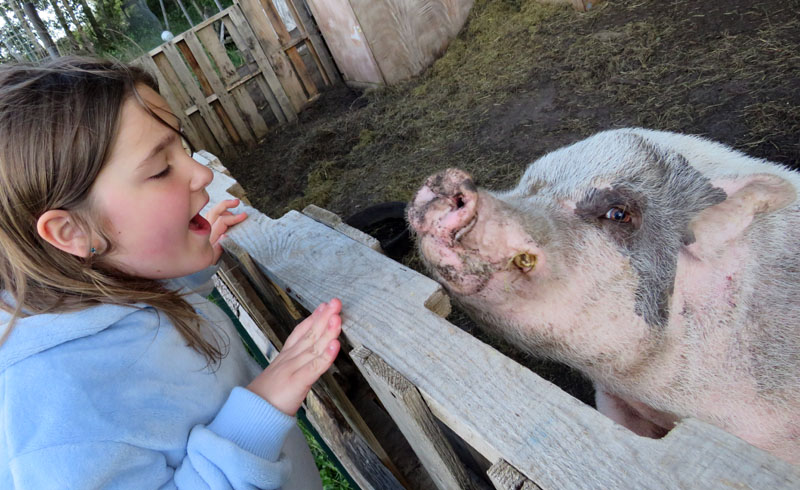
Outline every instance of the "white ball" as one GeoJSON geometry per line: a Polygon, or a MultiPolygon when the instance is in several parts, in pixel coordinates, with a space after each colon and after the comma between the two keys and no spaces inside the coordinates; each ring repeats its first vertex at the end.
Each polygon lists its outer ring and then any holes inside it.
{"type": "Polygon", "coordinates": [[[172,40],[174,37],[173,33],[167,30],[166,30],[161,33],[161,39],[165,42],[172,40]]]}

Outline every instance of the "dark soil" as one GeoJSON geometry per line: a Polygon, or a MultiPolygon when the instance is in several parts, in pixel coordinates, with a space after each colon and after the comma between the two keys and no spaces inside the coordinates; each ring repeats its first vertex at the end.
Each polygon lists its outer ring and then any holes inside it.
{"type": "MultiPolygon", "coordinates": [[[[471,172],[483,187],[500,188],[512,186],[529,163],[547,152],[605,129],[634,126],[704,135],[747,153],[798,168],[800,157],[800,0],[731,0],[723,2],[701,2],[690,0],[646,0],[606,1],[584,14],[569,8],[519,0],[476,0],[466,26],[441,58],[421,76],[398,86],[361,93],[341,86],[323,94],[319,101],[300,115],[299,123],[276,129],[257,149],[226,165],[243,186],[254,205],[272,218],[313,203],[346,217],[370,205],[387,201],[407,201],[428,174],[453,165],[471,172]]],[[[469,322],[457,311],[450,321],[469,327],[469,322]]]]}

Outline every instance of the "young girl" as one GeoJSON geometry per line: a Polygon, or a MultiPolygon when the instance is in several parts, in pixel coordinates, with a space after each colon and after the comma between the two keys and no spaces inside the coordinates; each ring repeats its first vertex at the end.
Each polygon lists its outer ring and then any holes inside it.
{"type": "Polygon", "coordinates": [[[321,306],[294,330],[277,359],[262,373],[247,354],[225,313],[205,299],[221,248],[218,242],[225,230],[246,218],[227,211],[239,202],[224,201],[203,218],[198,213],[210,200],[204,189],[211,181],[213,172],[193,160],[176,118],[158,92],[155,81],[140,69],[97,60],[65,58],[41,66],[17,65],[0,67],[0,309],[0,465],[0,488],[287,488],[320,488],[319,476],[295,424],[295,414],[313,382],[330,367],[339,349],[341,303],[335,299],[321,306]]]}

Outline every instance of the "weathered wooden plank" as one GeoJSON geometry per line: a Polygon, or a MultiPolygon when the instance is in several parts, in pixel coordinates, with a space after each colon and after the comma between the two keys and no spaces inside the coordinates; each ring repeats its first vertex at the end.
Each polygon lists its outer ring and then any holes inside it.
{"type": "Polygon", "coordinates": [[[157,53],[153,54],[152,59],[158,70],[170,88],[170,92],[178,102],[182,112],[187,108],[194,104],[176,74],[174,69],[167,58],[162,46],[157,53]]]}
{"type": "Polygon", "coordinates": [[[281,45],[285,45],[290,42],[291,36],[287,29],[285,24],[272,0],[260,0],[260,3],[265,13],[277,35],[279,41],[281,45]]]}
{"type": "MultiPolygon", "coordinates": [[[[201,42],[219,70],[221,79],[224,85],[214,89],[219,93],[231,93],[236,105],[241,111],[246,124],[252,131],[256,139],[260,139],[267,134],[268,128],[251,97],[245,88],[241,86],[231,86],[236,84],[240,78],[235,67],[228,56],[224,48],[220,43],[217,33],[210,26],[197,31],[197,37],[201,42]]],[[[256,74],[251,76],[260,76],[256,74]]]]}
{"type": "MultiPolygon", "coordinates": [[[[237,135],[252,147],[256,142],[255,138],[247,124],[241,116],[237,104],[231,95],[226,90],[225,85],[217,74],[206,55],[204,47],[194,32],[190,31],[185,33],[185,42],[190,51],[193,58],[199,69],[198,78],[203,77],[208,85],[210,93],[215,93],[219,98],[220,104],[225,114],[234,128],[237,135]]],[[[213,41],[208,40],[210,44],[220,47],[216,36],[213,41]]]]}
{"type": "Polygon", "coordinates": [[[306,44],[309,50],[316,62],[326,85],[331,85],[339,82],[340,78],[339,73],[331,57],[326,45],[322,39],[314,21],[309,15],[302,1],[300,0],[287,0],[287,4],[292,12],[297,22],[298,27],[302,34],[311,41],[306,44]]]}
{"type": "Polygon", "coordinates": [[[253,7],[251,2],[241,2],[243,8],[242,13],[234,9],[225,21],[227,28],[232,29],[231,34],[234,41],[241,51],[247,50],[251,52],[264,77],[286,118],[291,121],[297,120],[297,112],[305,102],[305,97],[302,93],[302,88],[293,71],[285,66],[288,62],[275,64],[275,60],[270,64],[270,58],[261,48],[259,41],[263,39],[265,29],[261,29],[258,38],[250,27],[259,25],[258,20],[260,16],[264,16],[263,12],[249,12],[244,10],[245,6],[253,7]],[[243,14],[248,16],[249,22],[245,22],[243,14]],[[291,71],[291,75],[286,73],[291,71]]]}
{"type": "Polygon", "coordinates": [[[353,350],[350,355],[412,447],[438,488],[444,490],[456,489],[473,490],[474,488],[463,465],[456,455],[418,391],[410,382],[368,349],[362,346],[353,350]]]}
{"type": "MultiPolygon", "coordinates": [[[[263,48],[263,60],[267,65],[272,67],[275,74],[284,93],[291,102],[293,108],[291,112],[298,112],[307,102],[301,83],[292,67],[288,58],[282,48],[282,44],[276,32],[276,26],[270,22],[259,0],[236,0],[244,16],[248,19],[248,23],[257,34],[253,38],[259,47],[263,48]]],[[[270,86],[281,104],[284,108],[281,98],[268,78],[270,86]]],[[[286,116],[291,119],[290,115],[287,111],[286,116]]],[[[281,21],[279,25],[285,27],[281,21]]]]}
{"type": "Polygon", "coordinates": [[[505,460],[500,460],[491,467],[487,473],[491,481],[497,490],[543,490],[539,486],[529,480],[522,474],[510,465],[505,460]]]}
{"type": "Polygon", "coordinates": [[[221,146],[224,153],[231,153],[233,150],[233,143],[228,133],[214,111],[207,102],[205,96],[195,82],[191,74],[185,65],[182,57],[179,53],[174,45],[168,43],[164,45],[164,52],[190,98],[195,105],[217,141],[221,146]]]}
{"type": "Polygon", "coordinates": [[[327,404],[312,391],[306,399],[306,407],[309,420],[328,446],[333,450],[339,460],[359,487],[363,490],[402,490],[409,487],[402,485],[389,470],[384,466],[367,445],[362,442],[359,435],[354,431],[350,425],[339,419],[335,408],[327,404]]]}
{"type": "Polygon", "coordinates": [[[331,53],[341,71],[344,80],[350,84],[355,83],[364,83],[378,85],[382,85],[386,83],[367,40],[362,31],[359,23],[348,0],[308,0],[308,4],[331,53]]]}
{"type": "Polygon", "coordinates": [[[264,96],[277,120],[281,123],[285,123],[289,120],[283,111],[279,102],[267,84],[264,76],[259,76],[255,78],[257,84],[264,96]]]}
{"type": "Polygon", "coordinates": [[[336,214],[315,205],[310,205],[303,209],[303,214],[344,234],[354,240],[380,253],[383,253],[379,241],[373,237],[343,222],[341,218],[336,214]]]}
{"type": "Polygon", "coordinates": [[[315,83],[312,78],[305,64],[298,51],[296,46],[292,46],[285,51],[298,75],[302,82],[308,96],[308,98],[312,98],[319,93],[315,83]]]}
{"type": "Polygon", "coordinates": [[[205,97],[205,102],[214,110],[234,144],[237,145],[243,140],[227,112],[219,103],[213,103],[220,100],[220,96],[215,92],[197,60],[186,42],[186,37],[194,37],[193,32],[189,31],[183,34],[181,41],[172,43],[182,54],[192,73],[199,84],[202,92],[205,97]]]}
{"type": "Polygon", "coordinates": [[[381,72],[389,85],[409,78],[418,74],[432,63],[446,48],[462,27],[473,4],[472,0],[449,1],[445,0],[387,0],[380,2],[368,0],[349,0],[364,36],[368,41],[381,72]]]}
{"type": "Polygon", "coordinates": [[[166,100],[173,113],[180,121],[183,131],[193,144],[197,145],[202,144],[212,151],[222,151],[216,144],[208,144],[200,135],[188,116],[185,113],[181,104],[176,96],[173,92],[171,85],[154,61],[149,55],[145,55],[137,59],[142,67],[155,76],[158,82],[160,95],[166,100]]]}
{"type": "Polygon", "coordinates": [[[725,484],[765,488],[797,488],[800,483],[799,470],[717,428],[689,419],[680,423],[669,435],[660,440],[644,439],[632,433],[423,307],[430,296],[441,288],[433,281],[309,218],[293,211],[275,221],[249,208],[250,218],[227,233],[228,238],[246,249],[266,274],[308,309],[336,295],[344,303],[343,330],[351,344],[370,348],[417,387],[436,416],[490,461],[504,459],[543,488],[709,488],[725,484]]]}

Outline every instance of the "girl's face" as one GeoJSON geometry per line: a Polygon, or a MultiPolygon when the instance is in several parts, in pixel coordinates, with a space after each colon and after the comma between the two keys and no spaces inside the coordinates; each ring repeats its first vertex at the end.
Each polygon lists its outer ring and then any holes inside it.
{"type": "MultiPolygon", "coordinates": [[[[91,188],[90,195],[93,209],[103,218],[102,228],[114,245],[105,257],[113,265],[123,271],[143,278],[160,279],[179,277],[207,268],[213,262],[213,251],[209,239],[211,226],[198,214],[209,200],[205,188],[213,178],[212,171],[191,158],[179,134],[151,116],[134,97],[129,97],[123,104],[117,133],[111,147],[110,155],[91,188]]],[[[138,85],[137,90],[150,109],[174,127],[178,128],[178,122],[164,99],[149,87],[138,85]]],[[[102,254],[105,244],[101,243],[97,248],[102,254]]]]}

